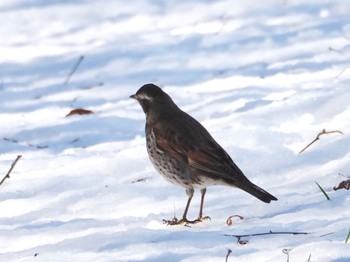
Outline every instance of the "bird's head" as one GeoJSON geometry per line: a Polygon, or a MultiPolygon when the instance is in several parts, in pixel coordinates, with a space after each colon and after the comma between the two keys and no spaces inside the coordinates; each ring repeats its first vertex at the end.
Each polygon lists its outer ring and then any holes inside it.
{"type": "Polygon", "coordinates": [[[136,93],[136,94],[130,96],[130,98],[132,98],[138,101],[146,115],[151,111],[149,110],[151,110],[158,113],[165,107],[163,106],[168,106],[174,104],[170,97],[160,88],[157,86],[153,84],[146,84],[141,87],[136,93]]]}

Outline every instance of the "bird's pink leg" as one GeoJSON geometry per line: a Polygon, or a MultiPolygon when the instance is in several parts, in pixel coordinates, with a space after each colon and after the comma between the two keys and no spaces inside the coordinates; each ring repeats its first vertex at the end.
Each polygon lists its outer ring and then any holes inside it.
{"type": "Polygon", "coordinates": [[[207,219],[211,220],[209,216],[207,216],[203,217],[203,213],[204,201],[206,192],[206,188],[203,188],[199,191],[201,191],[201,200],[199,213],[198,218],[194,221],[197,222],[202,222],[204,220],[209,220],[207,219]]]}

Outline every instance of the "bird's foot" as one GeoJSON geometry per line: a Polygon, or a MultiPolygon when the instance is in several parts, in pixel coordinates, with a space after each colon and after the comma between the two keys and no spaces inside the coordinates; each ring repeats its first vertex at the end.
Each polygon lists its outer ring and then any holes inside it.
{"type": "Polygon", "coordinates": [[[212,221],[210,220],[212,219],[208,216],[203,216],[205,217],[200,217],[195,220],[195,221],[202,222],[208,220],[212,221]]]}
{"type": "Polygon", "coordinates": [[[210,220],[212,219],[208,216],[203,217],[199,218],[198,218],[194,220],[188,220],[187,218],[183,218],[179,220],[175,217],[171,220],[167,220],[163,219],[163,222],[164,224],[172,226],[173,225],[182,225],[182,224],[186,226],[187,225],[191,224],[195,224],[200,223],[206,220],[210,220]]]}
{"type": "Polygon", "coordinates": [[[204,222],[202,221],[210,220],[212,219],[208,216],[204,216],[206,217],[199,217],[195,220],[190,222],[192,222],[192,224],[200,223],[204,222]]]}
{"type": "Polygon", "coordinates": [[[170,225],[178,225],[182,223],[180,223],[182,219],[180,220],[179,220],[175,217],[171,220],[169,220],[163,219],[163,224],[165,224],[169,226],[170,225]]]}
{"type": "Polygon", "coordinates": [[[175,217],[171,220],[167,220],[163,219],[163,223],[169,226],[178,225],[185,225],[185,226],[189,224],[194,224],[196,223],[195,221],[197,220],[193,221],[187,220],[187,218],[184,218],[180,219],[180,220],[175,217]]]}

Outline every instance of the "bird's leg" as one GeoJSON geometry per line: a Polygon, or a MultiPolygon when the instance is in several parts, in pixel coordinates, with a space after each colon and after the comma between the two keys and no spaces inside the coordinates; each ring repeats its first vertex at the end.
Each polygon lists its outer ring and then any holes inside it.
{"type": "Polygon", "coordinates": [[[194,221],[197,222],[202,222],[204,220],[208,220],[212,219],[208,216],[203,217],[203,209],[205,196],[206,192],[206,188],[203,188],[199,191],[201,191],[201,200],[199,213],[198,218],[194,221]]]}
{"type": "Polygon", "coordinates": [[[194,193],[194,189],[192,188],[188,188],[190,189],[186,189],[186,193],[188,196],[188,200],[184,211],[183,216],[181,220],[179,220],[179,224],[187,223],[191,223],[191,221],[187,220],[187,215],[191,201],[194,193]]]}
{"type": "Polygon", "coordinates": [[[204,204],[204,200],[206,192],[206,188],[204,188],[200,190],[201,192],[201,200],[199,214],[198,219],[202,219],[203,209],[204,204]]]}
{"type": "Polygon", "coordinates": [[[187,215],[192,198],[194,193],[194,189],[192,188],[188,188],[190,189],[186,189],[186,193],[188,197],[187,203],[183,214],[182,219],[178,220],[175,216],[172,220],[163,220],[164,223],[168,225],[175,225],[191,223],[195,223],[195,221],[190,221],[187,219],[187,215]]]}

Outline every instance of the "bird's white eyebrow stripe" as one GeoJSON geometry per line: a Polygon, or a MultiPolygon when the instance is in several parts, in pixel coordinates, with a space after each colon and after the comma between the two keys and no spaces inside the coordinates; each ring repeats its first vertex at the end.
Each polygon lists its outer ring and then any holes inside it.
{"type": "Polygon", "coordinates": [[[146,99],[150,100],[151,99],[147,94],[143,93],[139,94],[137,94],[137,97],[140,99],[146,99]]]}

